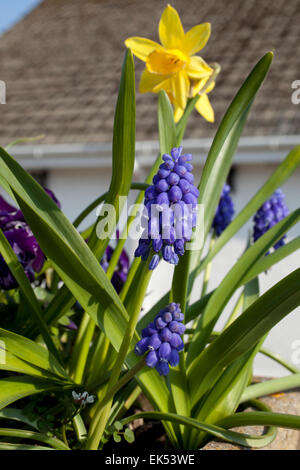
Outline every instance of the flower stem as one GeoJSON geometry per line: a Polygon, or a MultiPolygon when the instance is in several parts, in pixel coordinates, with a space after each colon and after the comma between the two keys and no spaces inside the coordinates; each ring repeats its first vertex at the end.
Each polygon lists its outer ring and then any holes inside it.
{"type": "Polygon", "coordinates": [[[105,397],[99,404],[92,420],[89,432],[87,444],[87,449],[93,450],[97,450],[108,420],[114,395],[116,392],[116,385],[131,343],[145,295],[152,273],[153,272],[148,270],[149,263],[142,262],[139,267],[131,287],[135,290],[136,295],[131,297],[127,306],[127,310],[129,315],[129,320],[125,334],[113,368],[107,388],[107,392],[105,397]]]}
{"type": "Polygon", "coordinates": [[[82,319],[78,333],[76,339],[73,351],[72,359],[70,367],[70,370],[72,377],[76,383],[81,383],[84,375],[85,367],[90,348],[90,344],[93,336],[96,324],[85,311],[82,319]]]}
{"type": "MultiPolygon", "coordinates": [[[[205,270],[204,275],[201,293],[200,298],[204,297],[206,295],[210,278],[211,275],[212,263],[208,263],[205,270]]],[[[211,237],[210,243],[209,246],[209,253],[213,247],[215,243],[216,238],[214,232],[211,237]]]]}
{"type": "Polygon", "coordinates": [[[96,410],[94,419],[92,420],[91,427],[92,428],[94,421],[97,420],[97,426],[88,439],[87,445],[87,449],[92,450],[97,450],[109,416],[112,400],[115,394],[139,372],[146,365],[144,356],[137,364],[126,373],[123,376],[115,385],[110,388],[108,386],[108,390],[102,401],[99,404],[96,410]]]}

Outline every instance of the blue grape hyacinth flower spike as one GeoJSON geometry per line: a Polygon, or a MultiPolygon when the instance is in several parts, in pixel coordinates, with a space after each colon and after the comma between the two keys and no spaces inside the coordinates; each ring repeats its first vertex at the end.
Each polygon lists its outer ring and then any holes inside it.
{"type": "Polygon", "coordinates": [[[219,237],[231,222],[233,218],[235,212],[234,208],[234,204],[232,200],[230,192],[231,192],[231,187],[227,184],[225,184],[222,190],[220,199],[212,225],[212,227],[218,237],[219,237]]]}
{"type": "MultiPolygon", "coordinates": [[[[274,193],[269,200],[268,200],[262,205],[254,216],[253,237],[254,242],[257,240],[271,228],[283,219],[289,214],[289,210],[285,202],[285,195],[281,189],[277,189],[274,193]]],[[[276,250],[284,245],[286,236],[285,234],[273,247],[275,251],[276,250]]]]}
{"type": "Polygon", "coordinates": [[[179,365],[179,352],[183,350],[184,344],[181,337],[184,333],[186,327],[183,323],[184,317],[179,304],[172,302],[159,312],[154,321],[149,323],[147,327],[142,330],[142,339],[135,345],[135,353],[140,356],[147,353],[146,359],[146,363],[148,367],[156,369],[160,375],[166,376],[169,372],[169,368],[179,365]]]}
{"type": "Polygon", "coordinates": [[[194,184],[193,167],[191,163],[192,154],[182,154],[182,147],[171,149],[170,155],[164,153],[162,163],[157,173],[153,178],[152,185],[145,190],[144,211],[142,218],[142,226],[144,230],[135,253],[135,257],[141,257],[145,262],[152,252],[152,258],[149,264],[149,270],[156,269],[161,257],[170,264],[178,265],[179,257],[184,254],[186,242],[190,241],[197,222],[197,216],[199,191],[194,184]]]}

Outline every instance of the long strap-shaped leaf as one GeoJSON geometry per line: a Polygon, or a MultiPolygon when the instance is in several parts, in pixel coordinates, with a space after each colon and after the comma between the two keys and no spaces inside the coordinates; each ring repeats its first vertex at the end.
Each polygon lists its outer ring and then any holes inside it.
{"type": "MultiPolygon", "coordinates": [[[[291,254],[300,249],[300,237],[298,237],[293,240],[274,252],[268,255],[263,257],[256,262],[253,267],[249,269],[249,270],[245,276],[240,282],[238,287],[240,287],[245,283],[247,283],[260,274],[267,271],[275,264],[279,262],[291,254]]],[[[204,297],[190,305],[187,311],[186,316],[186,322],[188,322],[195,319],[198,315],[202,313],[214,291],[212,291],[204,297]]],[[[140,320],[139,328],[144,328],[144,318],[148,315],[147,321],[148,323],[155,317],[154,313],[155,309],[151,309],[148,314],[140,320]]]]}
{"type": "MultiPolygon", "coordinates": [[[[73,226],[36,182],[4,150],[0,148],[0,172],[5,178],[11,187],[27,220],[36,236],[44,252],[49,258],[60,276],[78,301],[107,335],[116,350],[119,350],[127,324],[127,312],[96,258],[73,226]]],[[[148,369],[140,373],[138,379],[150,399],[159,409],[167,410],[169,400],[167,387],[155,371],[148,369]]],[[[137,361],[137,357],[131,352],[126,360],[128,367],[133,367],[137,361]]]]}
{"type": "Polygon", "coordinates": [[[225,418],[218,422],[217,425],[228,428],[230,427],[249,426],[275,426],[283,428],[293,429],[300,430],[300,416],[297,416],[288,414],[268,412],[261,411],[257,412],[253,412],[241,412],[225,418]]]}
{"type": "Polygon", "coordinates": [[[4,370],[13,371],[30,375],[39,376],[54,381],[71,382],[63,368],[54,356],[42,346],[24,337],[3,329],[0,329],[0,336],[1,344],[5,345],[4,354],[4,359],[6,360],[0,362],[0,369],[4,370]]]}
{"type": "Polygon", "coordinates": [[[195,275],[198,275],[226,244],[241,228],[253,215],[260,207],[273,193],[281,185],[291,176],[300,164],[300,144],[290,151],[284,160],[279,165],[271,176],[234,219],[228,226],[217,240],[213,247],[207,255],[196,268],[195,275]]]}
{"type": "MultiPolygon", "coordinates": [[[[260,448],[265,446],[272,442],[276,435],[276,430],[272,429],[266,434],[261,436],[249,435],[227,430],[219,426],[203,423],[191,418],[170,413],[148,412],[143,412],[128,417],[121,420],[121,424],[125,425],[139,418],[163,421],[169,421],[176,424],[180,424],[197,429],[199,431],[203,431],[208,433],[215,437],[225,441],[247,447],[260,448]]],[[[300,426],[300,417],[298,417],[299,421],[300,426]]]]}
{"type": "Polygon", "coordinates": [[[199,186],[200,196],[199,203],[203,203],[205,208],[204,233],[207,234],[210,229],[212,220],[226,176],[230,166],[232,157],[238,141],[243,125],[234,135],[230,134],[234,126],[251,105],[255,96],[267,74],[273,58],[273,53],[269,52],[261,59],[253,69],[243,84],[226,113],[219,128],[208,155],[199,186]]]}
{"type": "MultiPolygon", "coordinates": [[[[249,75],[238,92],[225,114],[219,127],[211,147],[204,167],[199,186],[200,195],[198,201],[199,204],[203,204],[204,210],[203,231],[205,240],[211,226],[222,188],[227,177],[236,148],[250,109],[256,95],[267,74],[273,58],[272,52],[269,52],[258,62],[249,75]]],[[[197,253],[193,253],[191,268],[192,272],[198,264],[200,259],[202,249],[197,253]]],[[[191,274],[189,292],[191,290],[195,276],[191,274]]]]}
{"type": "Polygon", "coordinates": [[[7,437],[32,440],[50,445],[53,448],[59,450],[70,450],[70,448],[64,443],[55,437],[49,436],[44,433],[39,433],[31,431],[19,429],[0,428],[0,437],[7,437]]]}
{"type": "Polygon", "coordinates": [[[60,275],[72,292],[74,296],[89,312],[95,321],[106,330],[110,329],[110,334],[113,338],[113,344],[117,345],[122,339],[120,328],[126,325],[127,314],[116,292],[107,278],[98,261],[74,227],[40,186],[15,160],[6,153],[4,149],[0,149],[0,172],[6,179],[10,185],[25,217],[36,237],[43,251],[51,261],[60,275]]]}
{"type": "MultiPolygon", "coordinates": [[[[131,51],[127,49],[124,59],[117,103],[114,121],[114,125],[112,155],[113,156],[112,163],[113,168],[111,184],[104,201],[114,207],[116,215],[117,222],[125,199],[129,192],[133,174],[135,155],[135,122],[136,118],[135,103],[135,87],[134,64],[131,51]]],[[[56,308],[59,307],[61,312],[66,311],[74,304],[74,297],[67,287],[63,286],[55,297],[46,313],[46,317],[50,322],[56,317],[54,313],[56,308]]],[[[93,252],[95,252],[99,260],[101,258],[109,241],[111,233],[109,233],[105,239],[97,239],[97,227],[102,217],[100,217],[94,227],[89,242],[93,252]]],[[[107,226],[109,230],[114,230],[115,226],[114,221],[110,221],[107,226]]]]}
{"type": "Polygon", "coordinates": [[[256,398],[268,395],[273,393],[277,393],[286,390],[290,390],[294,388],[298,388],[300,385],[300,373],[294,373],[287,376],[269,380],[249,386],[244,392],[240,401],[243,402],[256,398]]]}
{"type": "Polygon", "coordinates": [[[0,250],[3,257],[19,285],[21,290],[23,293],[29,308],[29,316],[32,317],[40,332],[49,350],[58,361],[61,362],[59,354],[55,346],[42,315],[41,309],[32,287],[25,273],[23,268],[8,241],[2,231],[0,229],[0,250]]]}
{"type": "Polygon", "coordinates": [[[269,290],[255,302],[238,318],[212,343],[203,351],[198,359],[195,363],[190,375],[190,382],[193,404],[196,404],[206,391],[212,387],[216,379],[219,375],[220,371],[234,360],[249,350],[274,326],[290,312],[300,305],[300,292],[299,288],[300,276],[300,268],[286,277],[269,290]]]}
{"type": "MultiPolygon", "coordinates": [[[[118,220],[123,207],[124,202],[129,192],[134,169],[135,153],[135,136],[136,114],[135,91],[135,82],[134,63],[131,51],[126,50],[123,66],[118,98],[115,112],[114,123],[112,153],[112,177],[107,197],[105,203],[113,205],[116,211],[117,220],[118,220]]],[[[108,231],[107,238],[103,239],[97,239],[97,224],[103,218],[100,216],[89,241],[94,253],[101,258],[112,234],[115,229],[115,223],[110,224],[108,220],[108,231]]]]}
{"type": "MultiPolygon", "coordinates": [[[[199,407],[194,410],[193,415],[197,420],[214,424],[222,418],[234,413],[238,406],[243,392],[251,379],[253,361],[261,346],[260,341],[254,348],[238,358],[228,366],[222,374],[217,382],[201,401],[199,407]]],[[[257,278],[245,286],[244,295],[243,310],[246,310],[253,302],[259,298],[259,284],[257,278]]],[[[192,431],[190,439],[190,442],[195,442],[199,444],[206,441],[207,436],[192,431]]]]}
{"type": "MultiPolygon", "coordinates": [[[[47,380],[42,380],[34,377],[26,376],[20,376],[16,377],[12,377],[3,379],[0,379],[0,409],[4,408],[10,404],[22,398],[46,391],[53,391],[61,389],[61,385],[56,383],[52,383],[47,380]]],[[[70,392],[70,398],[71,396],[71,390],[70,392]]]]}
{"type": "Polygon", "coordinates": [[[214,326],[228,301],[236,289],[240,284],[250,268],[254,266],[257,260],[264,256],[268,249],[272,246],[296,223],[300,220],[300,208],[292,213],[267,232],[248,249],[240,258],[225,277],[210,299],[204,313],[200,318],[197,327],[197,331],[190,346],[187,359],[189,370],[189,374],[193,374],[192,369],[197,369],[198,366],[197,361],[201,352],[204,348],[214,326]]]}

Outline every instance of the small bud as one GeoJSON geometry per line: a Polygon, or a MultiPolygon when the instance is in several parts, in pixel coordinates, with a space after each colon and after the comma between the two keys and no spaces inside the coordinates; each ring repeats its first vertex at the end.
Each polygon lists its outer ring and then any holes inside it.
{"type": "Polygon", "coordinates": [[[158,254],[154,254],[149,264],[149,270],[154,270],[157,266],[159,264],[160,258],[158,254]]]}

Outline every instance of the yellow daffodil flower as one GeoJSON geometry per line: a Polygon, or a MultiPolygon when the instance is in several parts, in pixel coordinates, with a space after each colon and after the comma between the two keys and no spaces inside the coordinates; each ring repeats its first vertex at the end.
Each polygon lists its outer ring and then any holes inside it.
{"type": "Polygon", "coordinates": [[[194,55],[205,46],[210,36],[210,23],[205,23],[195,26],[185,33],[179,16],[174,8],[168,5],[162,14],[159,25],[159,36],[161,44],[145,38],[133,37],[127,39],[124,44],[140,59],[145,62],[146,66],[142,74],[139,86],[140,93],[152,92],[157,93],[161,90],[165,90],[174,106],[174,117],[176,122],[180,119],[185,109],[188,97],[200,96],[195,108],[209,122],[214,122],[214,112],[207,95],[214,87],[214,82],[209,83],[213,70],[200,56],[194,55]]]}

